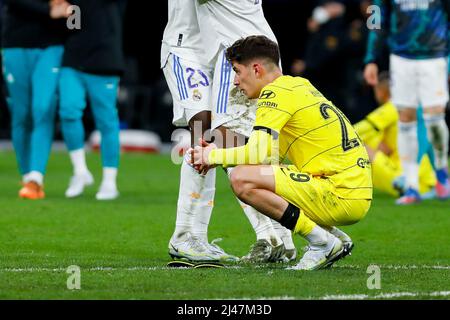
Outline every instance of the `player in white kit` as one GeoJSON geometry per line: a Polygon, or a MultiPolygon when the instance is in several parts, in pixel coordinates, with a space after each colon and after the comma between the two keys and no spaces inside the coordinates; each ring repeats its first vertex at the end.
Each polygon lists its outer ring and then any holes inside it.
{"type": "MultiPolygon", "coordinates": [[[[233,84],[234,72],[231,65],[225,57],[225,49],[239,39],[252,35],[264,35],[276,42],[276,38],[265,18],[262,7],[262,0],[211,0],[207,1],[198,0],[196,4],[197,15],[201,34],[201,38],[204,44],[206,61],[214,70],[212,94],[212,125],[214,142],[225,147],[233,147],[245,144],[245,140],[250,136],[256,115],[256,101],[251,101],[233,84]]],[[[278,253],[281,246],[285,251],[284,260],[293,260],[296,256],[296,250],[292,240],[291,232],[273,220],[259,213],[255,209],[240,202],[257,235],[257,241],[244,259],[257,261],[268,253],[272,252],[275,257],[278,253]]],[[[228,168],[229,175],[233,168],[228,168]]]]}
{"type": "MultiPolygon", "coordinates": [[[[197,0],[169,0],[169,20],[164,33],[161,51],[161,66],[173,97],[174,111],[173,123],[178,126],[190,125],[191,133],[191,144],[194,145],[205,133],[210,127],[211,113],[211,108],[216,106],[216,102],[220,94],[220,107],[223,112],[213,112],[222,116],[213,117],[215,123],[224,116],[219,124],[228,123],[233,126],[238,133],[250,132],[255,113],[241,107],[239,112],[229,112],[240,104],[233,103],[233,96],[228,102],[224,92],[227,81],[232,84],[232,78],[225,78],[231,75],[223,73],[222,81],[218,75],[218,80],[214,81],[214,75],[222,71],[215,71],[215,61],[206,58],[208,53],[203,50],[212,46],[213,42],[202,41],[203,34],[200,34],[195,7],[197,0]],[[242,122],[229,120],[228,113],[234,120],[244,114],[247,125],[242,127],[242,122]]],[[[186,258],[190,260],[234,260],[235,257],[228,255],[219,247],[213,243],[208,244],[207,230],[212,210],[215,190],[215,170],[211,170],[205,175],[200,175],[187,163],[190,161],[183,161],[181,169],[176,227],[169,243],[169,252],[173,257],[186,258]]],[[[283,258],[284,247],[280,238],[275,231],[270,221],[252,208],[241,204],[256,232],[258,240],[265,239],[268,243],[272,243],[270,248],[262,248],[264,259],[283,258]]],[[[223,63],[225,70],[232,70],[224,59],[223,63]]],[[[281,230],[283,237],[287,236],[286,229],[276,226],[281,230]]],[[[295,259],[295,247],[291,255],[295,259]]],[[[289,232],[289,239],[292,244],[291,236],[289,232]]]]}

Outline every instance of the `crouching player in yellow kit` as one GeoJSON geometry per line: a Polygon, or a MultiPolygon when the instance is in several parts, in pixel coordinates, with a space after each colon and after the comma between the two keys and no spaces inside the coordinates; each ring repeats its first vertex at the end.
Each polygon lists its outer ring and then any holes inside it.
{"type": "Polygon", "coordinates": [[[350,253],[353,246],[351,238],[335,226],[355,224],[365,216],[371,204],[372,194],[371,168],[365,148],[347,118],[306,79],[298,77],[284,76],[279,68],[279,50],[277,44],[263,36],[251,36],[239,40],[227,49],[227,56],[236,74],[234,83],[250,99],[258,99],[258,107],[253,131],[246,145],[238,148],[218,149],[213,143],[209,144],[202,141],[202,146],[196,146],[192,151],[193,162],[199,171],[204,172],[214,166],[236,166],[231,175],[232,189],[240,199],[309,241],[308,249],[294,269],[303,270],[312,270],[330,267],[334,262],[350,253]],[[279,164],[288,158],[293,165],[286,166],[279,164]]]}

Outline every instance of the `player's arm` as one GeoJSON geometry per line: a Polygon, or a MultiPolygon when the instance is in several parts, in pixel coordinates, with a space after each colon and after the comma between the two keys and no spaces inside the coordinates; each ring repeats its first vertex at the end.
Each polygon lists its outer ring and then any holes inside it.
{"type": "MultiPolygon", "coordinates": [[[[365,64],[374,63],[376,64],[379,63],[383,49],[383,47],[386,43],[390,28],[390,21],[391,7],[390,0],[374,0],[373,5],[380,9],[380,17],[375,17],[375,21],[380,21],[380,26],[373,29],[369,31],[366,54],[364,61],[365,64]]],[[[375,11],[373,14],[377,13],[375,11]]]]}
{"type": "Polygon", "coordinates": [[[44,3],[33,0],[5,0],[8,5],[29,13],[35,16],[45,20],[49,18],[56,19],[67,18],[71,13],[67,10],[70,5],[66,0],[53,0],[44,3]]]}
{"type": "Polygon", "coordinates": [[[251,134],[249,139],[246,145],[240,147],[221,149],[213,149],[209,154],[207,160],[209,165],[221,165],[225,167],[246,164],[261,164],[268,163],[268,161],[272,155],[272,147],[274,140],[273,134],[278,135],[269,128],[259,128],[255,127],[251,134]]]}
{"type": "Polygon", "coordinates": [[[50,14],[50,3],[48,2],[43,2],[32,0],[5,0],[5,3],[12,7],[13,7],[26,11],[48,17],[50,14]]]}
{"type": "Polygon", "coordinates": [[[443,0],[442,3],[443,9],[447,16],[447,38],[448,44],[450,44],[450,0],[443,0]]]}
{"type": "MultiPolygon", "coordinates": [[[[273,159],[278,161],[278,148],[276,147],[279,133],[284,126],[291,117],[290,107],[293,103],[290,92],[280,88],[280,92],[276,92],[275,97],[268,98],[260,97],[258,101],[258,106],[254,128],[246,145],[240,147],[223,149],[213,149],[207,150],[208,153],[202,157],[198,154],[201,148],[196,147],[197,157],[194,154],[194,164],[200,164],[204,163],[210,165],[234,166],[244,164],[262,164],[269,163],[273,159]]],[[[274,91],[267,89],[262,92],[274,91]]]]}
{"type": "Polygon", "coordinates": [[[354,127],[361,139],[365,142],[369,141],[372,138],[385,130],[389,127],[397,124],[398,118],[398,113],[394,105],[390,102],[388,102],[379,107],[373,111],[362,120],[355,124],[354,127]]]}
{"type": "Polygon", "coordinates": [[[366,118],[362,120],[353,125],[359,136],[364,143],[365,143],[377,135],[380,131],[378,127],[366,118]]]}

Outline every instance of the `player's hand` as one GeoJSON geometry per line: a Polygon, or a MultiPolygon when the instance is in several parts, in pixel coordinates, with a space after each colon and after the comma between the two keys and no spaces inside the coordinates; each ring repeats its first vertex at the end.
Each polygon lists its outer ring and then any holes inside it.
{"type": "Polygon", "coordinates": [[[323,6],[324,8],[328,13],[331,19],[334,18],[341,16],[345,13],[345,7],[342,3],[336,2],[331,2],[327,3],[323,6]]]}
{"type": "MultiPolygon", "coordinates": [[[[199,174],[206,175],[210,169],[211,169],[217,166],[216,165],[202,164],[203,165],[195,164],[194,167],[197,171],[199,174]]],[[[208,147],[210,144],[206,142],[207,141],[201,138],[199,140],[199,145],[202,147],[208,147]]]]}
{"type": "Polygon", "coordinates": [[[53,19],[67,18],[71,15],[71,10],[68,9],[71,5],[71,4],[65,0],[52,0],[49,2],[50,6],[50,17],[53,19]]]}
{"type": "Polygon", "coordinates": [[[213,167],[208,163],[208,158],[210,151],[217,148],[217,146],[213,143],[208,143],[203,139],[199,139],[199,146],[195,146],[191,151],[191,158],[192,164],[197,171],[202,174],[206,174],[209,169],[213,167]]]}
{"type": "Polygon", "coordinates": [[[366,65],[364,71],[364,78],[366,81],[370,86],[374,86],[378,84],[378,68],[377,64],[374,63],[370,63],[366,65]]]}
{"type": "Polygon", "coordinates": [[[379,145],[378,148],[378,150],[382,152],[388,156],[390,156],[393,152],[393,151],[386,143],[382,141],[379,145]]]}
{"type": "Polygon", "coordinates": [[[294,59],[291,66],[291,73],[296,76],[303,74],[306,68],[306,64],[304,60],[298,59],[294,59]]]}

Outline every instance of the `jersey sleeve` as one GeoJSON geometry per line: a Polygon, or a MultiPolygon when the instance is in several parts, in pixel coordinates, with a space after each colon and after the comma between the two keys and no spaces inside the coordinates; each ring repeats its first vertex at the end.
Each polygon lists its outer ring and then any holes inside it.
{"type": "Polygon", "coordinates": [[[362,120],[355,124],[354,127],[358,133],[361,139],[366,143],[372,139],[380,133],[384,132],[386,130],[390,127],[396,125],[398,120],[398,113],[395,107],[391,102],[387,102],[373,111],[362,120]]]}
{"type": "Polygon", "coordinates": [[[384,130],[389,127],[393,125],[397,124],[398,118],[398,112],[395,106],[391,102],[387,102],[376,109],[369,114],[365,119],[370,122],[378,131],[384,130]]]}
{"type": "Polygon", "coordinates": [[[219,164],[223,166],[232,166],[242,164],[267,164],[271,161],[278,161],[278,155],[274,152],[273,143],[277,140],[281,130],[292,116],[295,103],[292,89],[271,85],[264,87],[258,99],[256,117],[252,133],[246,145],[241,147],[224,149],[218,149],[211,151],[208,157],[208,162],[215,165],[219,164]]]}
{"type": "MultiPolygon", "coordinates": [[[[443,0],[443,9],[447,16],[447,40],[449,44],[450,42],[450,0],[443,0]]],[[[450,66],[449,67],[450,69],[450,66]]]]}
{"type": "Polygon", "coordinates": [[[390,21],[391,7],[390,0],[373,0],[373,8],[378,8],[380,14],[378,17],[378,12],[374,11],[372,14],[375,21],[379,21],[380,25],[369,31],[366,54],[364,60],[364,64],[373,63],[378,63],[381,58],[380,56],[383,52],[383,47],[387,40],[390,29],[390,21]]]}
{"type": "Polygon", "coordinates": [[[246,145],[240,147],[221,149],[213,149],[208,156],[208,163],[212,165],[222,165],[223,167],[234,166],[244,164],[266,164],[270,163],[272,152],[273,137],[268,133],[261,131],[253,131],[246,145]]]}

